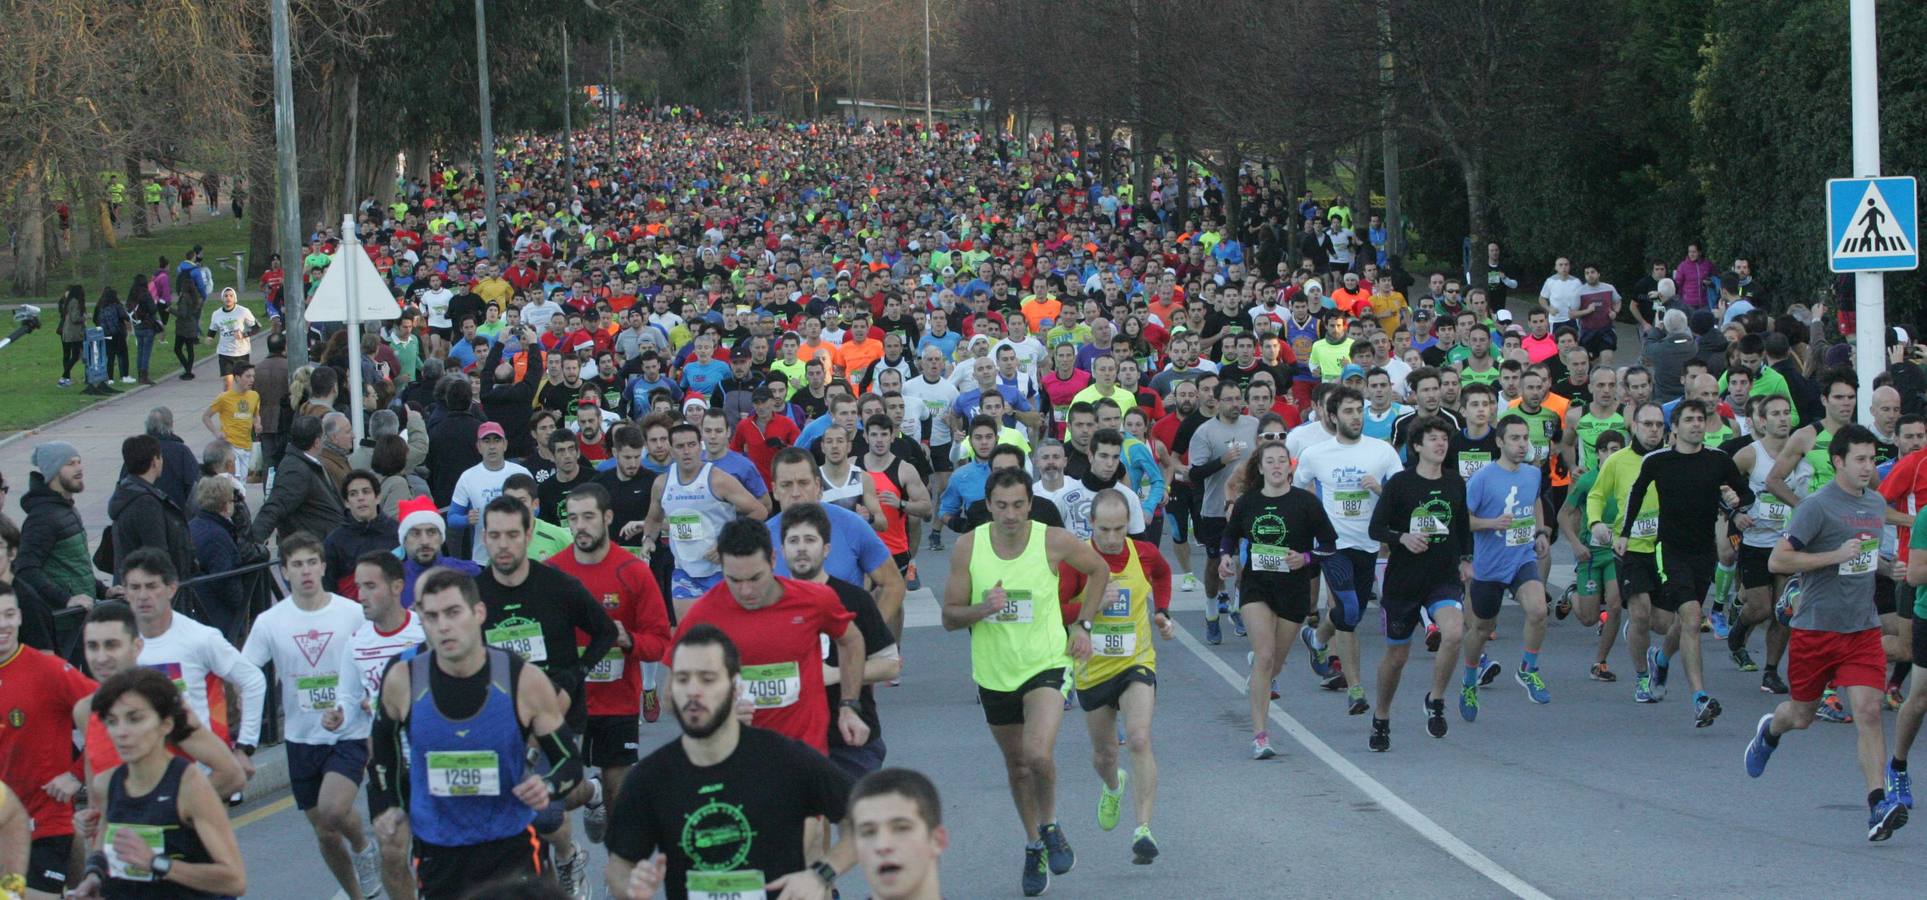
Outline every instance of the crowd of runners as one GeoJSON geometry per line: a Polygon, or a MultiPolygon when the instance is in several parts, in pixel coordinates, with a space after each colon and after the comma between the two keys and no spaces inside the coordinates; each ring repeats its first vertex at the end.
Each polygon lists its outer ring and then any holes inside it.
{"type": "Polygon", "coordinates": [[[1730,743],[1756,778],[1788,734],[1821,719],[1857,727],[1871,841],[1891,837],[1912,807],[1907,761],[1927,700],[1904,689],[1921,653],[1927,535],[1927,379],[1909,334],[1857,335],[1890,348],[1865,422],[1840,316],[1757,294],[1747,259],[1718,268],[1695,245],[1621,292],[1592,264],[1523,272],[1493,243],[1469,272],[1407,272],[1375,214],[1284,192],[1255,169],[1232,185],[1155,161],[1149,197],[1101,173],[1129,171],[1129,154],[917,124],[747,124],[671,107],[625,120],[613,146],[578,134],[570,184],[559,139],[522,135],[501,148],[501,239],[489,249],[478,173],[452,164],[357,209],[358,235],[317,228],[302,259],[270,263],[259,320],[229,291],[208,319],[222,378],[199,415],[213,440],[197,458],[160,415],[124,442],[107,543],[95,553],[72,501],[104,465],[57,441],[36,446],[0,594],[0,867],[36,896],[237,897],[252,885],[225,803],[250,780],[265,718],[278,715],[294,799],[345,895],[445,898],[550,890],[564,896],[821,898],[864,879],[877,898],[937,898],[943,772],[893,766],[884,737],[890,687],[909,677],[963,685],[966,672],[905,667],[905,596],[933,597],[943,629],[968,633],[969,673],[1022,826],[1020,888],[1035,897],[1077,861],[1058,801],[1054,749],[1066,716],[1081,709],[1101,785],[1095,824],[1132,826],[1131,862],[1155,863],[1157,646],[1187,630],[1207,644],[1248,641],[1250,757],[1272,759],[1272,704],[1343,703],[1369,751],[1392,751],[1400,677],[1422,643],[1424,733],[1461,740],[1485,708],[1606,682],[1640,705],[1686,700],[1650,727],[1720,727],[1705,672],[1730,664],[1785,700],[1730,743]],[[360,245],[393,289],[399,318],[372,326],[353,360],[340,330],[288,334],[278,304],[286,278],[316,283],[336,254],[360,245]],[[262,610],[214,576],[269,558],[288,596],[262,610]],[[1549,617],[1597,632],[1587,659],[1542,658],[1549,617]],[[64,644],[54,612],[85,607],[80,635],[64,644]],[[349,419],[350,369],[360,371],[367,420],[349,419]],[[1383,634],[1376,671],[1361,664],[1361,634],[1383,634]],[[291,339],[308,340],[316,364],[289,371],[291,339]],[[680,738],[643,739],[667,706],[680,738]],[[1523,613],[1517,632],[1497,627],[1508,600],[1523,613]],[[590,872],[589,843],[606,845],[607,867],[590,872]],[[1285,665],[1302,644],[1309,678],[1285,665]]]}

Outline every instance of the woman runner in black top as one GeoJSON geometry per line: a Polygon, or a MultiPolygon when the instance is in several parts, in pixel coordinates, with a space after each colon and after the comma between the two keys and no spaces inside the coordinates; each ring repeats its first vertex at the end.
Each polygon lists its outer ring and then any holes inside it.
{"type": "Polygon", "coordinates": [[[169,753],[168,745],[185,739],[191,729],[179,690],[155,669],[137,668],[113,677],[101,686],[91,702],[125,764],[95,776],[91,795],[105,799],[104,818],[93,826],[96,850],[88,857],[85,874],[72,896],[87,898],[194,898],[243,895],[246,891],[245,867],[225,807],[205,775],[186,760],[169,753]]]}
{"type": "Polygon", "coordinates": [[[1275,754],[1268,741],[1267,707],[1274,694],[1270,688],[1310,610],[1314,580],[1319,572],[1310,553],[1314,546],[1331,547],[1336,545],[1336,533],[1320,501],[1310,492],[1291,486],[1293,462],[1283,441],[1263,442],[1233,480],[1242,486],[1227,521],[1220,574],[1227,581],[1238,577],[1240,601],[1252,648],[1249,695],[1252,718],[1254,759],[1268,759],[1275,754]]]}

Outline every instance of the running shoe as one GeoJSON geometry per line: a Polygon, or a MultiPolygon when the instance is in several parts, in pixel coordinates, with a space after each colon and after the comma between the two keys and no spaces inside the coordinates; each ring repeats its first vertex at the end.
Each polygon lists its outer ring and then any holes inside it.
{"type": "Polygon", "coordinates": [[[1823,695],[1822,699],[1816,711],[1817,718],[1826,721],[1838,724],[1847,724],[1853,722],[1853,717],[1840,700],[1838,692],[1829,688],[1823,695]]]}
{"type": "Polygon", "coordinates": [[[1064,712],[1070,712],[1073,708],[1073,700],[1075,693],[1075,689],[1065,691],[1064,695],[1063,708],[1064,712]]]}
{"type": "Polygon", "coordinates": [[[1363,686],[1351,686],[1348,690],[1348,714],[1354,716],[1363,714],[1371,708],[1366,699],[1363,686]]]}
{"type": "Polygon", "coordinates": [[[1589,673],[1592,680],[1607,683],[1617,682],[1616,674],[1611,671],[1607,663],[1602,661],[1594,664],[1591,668],[1589,673]]]}
{"type": "Polygon", "coordinates": [[[1660,702],[1652,693],[1649,673],[1636,673],[1634,699],[1636,703],[1648,704],[1660,702]]]}
{"type": "Polygon", "coordinates": [[[1909,809],[1913,807],[1913,799],[1911,795],[1911,779],[1909,771],[1897,771],[1893,769],[1890,761],[1885,774],[1886,788],[1887,794],[1909,809]]]}
{"type": "Polygon", "coordinates": [[[603,843],[607,825],[607,809],[604,801],[602,780],[600,774],[588,780],[591,787],[591,797],[584,807],[584,834],[591,843],[603,843]]]}
{"type": "Polygon", "coordinates": [[[1428,652],[1436,653],[1441,645],[1442,637],[1436,625],[1428,625],[1426,630],[1425,641],[1428,652]]]}
{"type": "Polygon", "coordinates": [[[1424,706],[1428,733],[1435,738],[1442,738],[1447,734],[1448,726],[1445,716],[1445,708],[1443,700],[1434,700],[1429,693],[1424,696],[1424,706]]]}
{"type": "Polygon", "coordinates": [[[365,900],[371,900],[380,894],[382,887],[380,850],[374,835],[369,833],[366,837],[367,844],[363,851],[354,853],[353,864],[359,890],[365,900]]]}
{"type": "Polygon", "coordinates": [[[1345,690],[1349,684],[1339,659],[1333,655],[1330,661],[1330,674],[1321,681],[1321,686],[1324,690],[1331,691],[1345,690]]]}
{"type": "Polygon", "coordinates": [[[1105,787],[1101,787],[1097,810],[1097,821],[1101,829],[1106,832],[1112,831],[1119,822],[1121,804],[1128,776],[1128,773],[1120,768],[1116,775],[1118,786],[1115,790],[1105,787]]]}
{"type": "Polygon", "coordinates": [[[1046,848],[1050,872],[1054,875],[1068,874],[1075,866],[1075,853],[1059,825],[1055,823],[1040,826],[1039,835],[1046,848]]]}
{"type": "Polygon", "coordinates": [[[904,574],[906,590],[912,591],[920,589],[922,587],[916,563],[912,562],[907,566],[904,574]]]}
{"type": "Polygon", "coordinates": [[[1389,733],[1389,721],[1381,719],[1373,718],[1370,734],[1368,740],[1368,749],[1373,752],[1388,752],[1391,745],[1389,733]]]}
{"type": "Polygon", "coordinates": [[[556,865],[557,880],[574,900],[587,900],[588,896],[587,880],[588,872],[588,861],[582,848],[578,845],[567,859],[558,861],[556,865]]]}
{"type": "Polygon", "coordinates": [[[1150,830],[1148,825],[1139,825],[1135,831],[1132,846],[1133,864],[1146,865],[1153,863],[1159,854],[1159,848],[1150,830]]]}
{"type": "Polygon", "coordinates": [[[1300,638],[1309,651],[1308,659],[1315,674],[1322,678],[1330,676],[1338,667],[1327,648],[1321,648],[1315,645],[1316,630],[1308,625],[1301,627],[1300,638]]]}
{"type": "Polygon", "coordinates": [[[1220,596],[1220,614],[1228,614],[1232,624],[1234,633],[1237,637],[1246,637],[1248,633],[1241,611],[1237,608],[1231,608],[1228,596],[1220,596]]]}
{"type": "Polygon", "coordinates": [[[642,714],[645,722],[652,723],[658,721],[660,714],[660,697],[657,689],[652,688],[644,691],[642,699],[642,714]]]}
{"type": "Polygon", "coordinates": [[[1462,687],[1459,702],[1459,710],[1463,719],[1468,722],[1475,721],[1479,710],[1478,691],[1477,686],[1469,685],[1462,687]]]}
{"type": "Polygon", "coordinates": [[[1908,808],[1900,804],[1894,796],[1888,795],[1877,804],[1870,813],[1868,837],[1869,841],[1877,842],[1886,840],[1907,823],[1909,816],[1908,808]]]}
{"type": "Polygon", "coordinates": [[[1887,711],[1896,711],[1900,709],[1906,699],[1898,685],[1889,684],[1883,697],[1883,705],[1887,711]]]}
{"type": "Polygon", "coordinates": [[[72,382],[70,378],[63,377],[63,378],[58,379],[57,385],[63,388],[71,386],[72,382]]]}
{"type": "Polygon", "coordinates": [[[928,545],[929,549],[933,551],[939,551],[943,550],[943,544],[941,532],[933,529],[929,536],[928,545]]]}
{"type": "Polygon", "coordinates": [[[1570,615],[1573,607],[1573,600],[1576,590],[1576,585],[1568,585],[1554,605],[1553,610],[1556,620],[1563,621],[1570,615]]]}
{"type": "Polygon", "coordinates": [[[1021,883],[1023,895],[1029,897],[1041,896],[1049,889],[1051,874],[1046,862],[1046,849],[1042,842],[1026,845],[1021,883]]]}
{"type": "Polygon", "coordinates": [[[1710,612],[1709,616],[1712,632],[1719,640],[1727,640],[1731,630],[1731,625],[1724,610],[1716,608],[1710,612]]]}
{"type": "Polygon", "coordinates": [[[1527,692],[1532,702],[1539,704],[1549,704],[1550,696],[1538,671],[1521,669],[1516,672],[1516,679],[1527,692]]]}
{"type": "Polygon", "coordinates": [[[1219,618],[1206,618],[1205,629],[1205,639],[1208,644],[1219,646],[1222,642],[1222,633],[1219,618]]]}
{"type": "Polygon", "coordinates": [[[1267,760],[1276,757],[1277,753],[1270,744],[1267,732],[1261,732],[1254,736],[1252,743],[1252,760],[1267,760]]]}
{"type": "Polygon", "coordinates": [[[1762,775],[1771,756],[1776,748],[1767,742],[1771,722],[1774,714],[1768,712],[1757,721],[1755,734],[1747,746],[1744,755],[1744,765],[1749,776],[1757,778],[1762,775]]]}
{"type": "Polygon", "coordinates": [[[1482,654],[1480,660],[1479,687],[1490,686],[1503,671],[1502,665],[1493,660],[1488,656],[1482,654]]]}
{"type": "Polygon", "coordinates": [[[1200,585],[1195,575],[1187,571],[1183,578],[1180,590],[1187,592],[1192,592],[1200,590],[1200,585]]]}
{"type": "Polygon", "coordinates": [[[1702,728],[1710,726],[1715,721],[1722,711],[1721,706],[1717,700],[1709,696],[1701,696],[1695,700],[1695,709],[1696,727],[1702,728]]]}
{"type": "Polygon", "coordinates": [[[1758,671],[1758,664],[1751,656],[1748,649],[1742,647],[1730,650],[1730,655],[1738,670],[1744,672],[1758,671]]]}
{"type": "Polygon", "coordinates": [[[1783,695],[1790,693],[1790,688],[1778,672],[1777,668],[1765,670],[1761,682],[1761,692],[1783,695]]]}
{"type": "Polygon", "coordinates": [[[1646,657],[1651,678],[1649,688],[1653,701],[1657,702],[1664,699],[1669,667],[1660,665],[1659,660],[1660,650],[1656,647],[1649,647],[1646,657]]]}

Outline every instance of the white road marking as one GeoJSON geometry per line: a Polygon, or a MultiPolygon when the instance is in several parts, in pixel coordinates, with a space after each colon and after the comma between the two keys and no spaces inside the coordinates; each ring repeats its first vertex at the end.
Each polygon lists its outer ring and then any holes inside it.
{"type": "MultiPolygon", "coordinates": [[[[1269,704],[1269,715],[1291,738],[1380,806],[1391,813],[1421,836],[1471,869],[1521,900],[1550,900],[1549,896],[1471,846],[1419,811],[1332,748],[1275,703],[1269,704]]],[[[1209,650],[1187,630],[1181,627],[1177,631],[1180,642],[1242,695],[1247,692],[1247,679],[1209,650]]]]}

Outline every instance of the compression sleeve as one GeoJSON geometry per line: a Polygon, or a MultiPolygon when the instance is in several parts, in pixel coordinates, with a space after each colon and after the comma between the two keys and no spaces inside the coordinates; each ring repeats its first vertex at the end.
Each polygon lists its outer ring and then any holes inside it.
{"type": "Polygon", "coordinates": [[[403,805],[405,801],[406,762],[402,744],[403,723],[390,717],[383,706],[378,703],[376,720],[372,732],[369,796],[371,817],[377,817],[390,808],[403,805]]]}
{"type": "Polygon", "coordinates": [[[546,779],[551,795],[558,798],[567,795],[581,780],[584,771],[582,761],[576,750],[577,740],[566,724],[562,723],[552,733],[536,736],[537,743],[550,764],[550,771],[546,779]]]}

